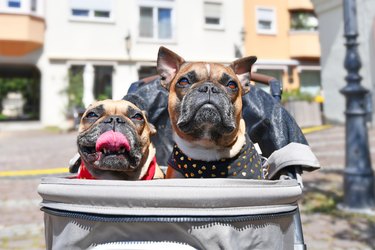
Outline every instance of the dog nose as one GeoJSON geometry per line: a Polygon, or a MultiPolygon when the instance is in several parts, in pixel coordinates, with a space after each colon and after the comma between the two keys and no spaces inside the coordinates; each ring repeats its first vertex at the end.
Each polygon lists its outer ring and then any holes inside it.
{"type": "Polygon", "coordinates": [[[219,91],[218,86],[217,88],[214,84],[210,83],[206,83],[202,85],[198,88],[199,93],[200,92],[205,93],[218,93],[219,91]]]}
{"type": "Polygon", "coordinates": [[[116,116],[112,116],[108,117],[108,118],[104,120],[104,123],[125,123],[125,121],[122,117],[116,116]]]}

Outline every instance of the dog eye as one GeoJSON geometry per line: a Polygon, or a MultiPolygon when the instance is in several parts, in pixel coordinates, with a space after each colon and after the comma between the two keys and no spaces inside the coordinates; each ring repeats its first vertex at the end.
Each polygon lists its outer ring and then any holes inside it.
{"type": "Polygon", "coordinates": [[[237,89],[238,87],[237,83],[233,81],[229,81],[227,85],[227,87],[233,90],[237,89]]]}
{"type": "Polygon", "coordinates": [[[95,118],[100,117],[94,112],[89,112],[86,116],[86,118],[95,118]]]}
{"type": "Polygon", "coordinates": [[[130,118],[136,120],[140,121],[144,120],[143,116],[139,113],[136,113],[135,115],[130,118]]]}
{"type": "Polygon", "coordinates": [[[189,81],[187,78],[184,77],[182,78],[178,81],[178,84],[181,86],[186,86],[191,83],[189,81]]]}

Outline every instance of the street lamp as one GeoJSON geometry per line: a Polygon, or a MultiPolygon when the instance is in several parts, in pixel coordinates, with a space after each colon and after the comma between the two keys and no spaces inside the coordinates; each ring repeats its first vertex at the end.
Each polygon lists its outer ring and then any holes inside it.
{"type": "Polygon", "coordinates": [[[375,204],[374,185],[374,174],[371,166],[366,119],[367,113],[365,101],[365,96],[369,91],[361,85],[362,77],[358,74],[361,67],[361,63],[357,48],[358,46],[357,39],[358,33],[357,29],[356,0],[343,0],[344,14],[344,35],[346,39],[346,53],[344,65],[348,73],[345,78],[347,85],[339,91],[346,97],[346,109],[345,113],[346,117],[346,167],[344,173],[344,195],[343,208],[352,211],[361,211],[366,212],[373,208],[375,204]]]}

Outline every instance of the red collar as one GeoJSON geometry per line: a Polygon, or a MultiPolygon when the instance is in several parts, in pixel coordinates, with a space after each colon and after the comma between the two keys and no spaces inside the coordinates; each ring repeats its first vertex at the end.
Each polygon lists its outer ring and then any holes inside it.
{"type": "Polygon", "coordinates": [[[90,172],[89,172],[85,166],[83,161],[81,161],[81,165],[78,171],[77,178],[78,179],[96,179],[96,178],[92,176],[90,172]]]}
{"type": "Polygon", "coordinates": [[[157,163],[156,161],[156,157],[154,156],[151,162],[150,163],[150,164],[147,171],[143,177],[142,176],[141,180],[152,180],[155,174],[156,167],[157,163]]]}
{"type": "MultiPolygon", "coordinates": [[[[152,180],[155,174],[156,167],[157,163],[156,161],[156,157],[154,157],[150,163],[150,164],[147,171],[143,177],[142,176],[141,180],[152,180]]],[[[87,169],[82,161],[76,178],[79,179],[97,179],[91,175],[91,174],[87,169]]]]}

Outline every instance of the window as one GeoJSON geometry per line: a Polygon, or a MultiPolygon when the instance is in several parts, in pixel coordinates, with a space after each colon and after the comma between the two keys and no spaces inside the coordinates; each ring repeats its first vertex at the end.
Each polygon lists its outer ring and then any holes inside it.
{"type": "Polygon", "coordinates": [[[113,66],[94,66],[95,70],[94,87],[94,96],[96,100],[100,100],[111,99],[112,97],[112,84],[113,66]]]}
{"type": "Polygon", "coordinates": [[[143,79],[151,76],[156,75],[158,74],[156,68],[157,67],[145,66],[141,66],[139,70],[138,71],[138,75],[139,79],[143,79]]]}
{"type": "MultiPolygon", "coordinates": [[[[263,74],[268,76],[273,77],[279,81],[281,84],[282,82],[283,75],[284,71],[283,70],[275,69],[258,69],[257,68],[256,73],[263,74]]],[[[269,93],[270,93],[270,87],[264,84],[255,82],[256,86],[260,88],[269,93]]]]}
{"type": "Polygon", "coordinates": [[[169,40],[173,38],[172,22],[173,18],[172,17],[173,11],[172,7],[164,6],[140,6],[139,11],[140,20],[139,23],[139,37],[144,38],[158,40],[169,40]]]}
{"type": "Polygon", "coordinates": [[[147,7],[141,7],[140,10],[140,37],[151,38],[154,36],[153,33],[153,8],[147,7]]]}
{"type": "Polygon", "coordinates": [[[89,0],[91,1],[83,0],[70,0],[70,15],[73,20],[98,21],[110,21],[112,18],[112,1],[110,0],[102,1],[104,0],[89,0]]]}
{"type": "Polygon", "coordinates": [[[89,15],[89,10],[79,9],[72,9],[72,14],[73,16],[86,17],[84,16],[88,17],[89,15]]]}
{"type": "Polygon", "coordinates": [[[69,82],[66,90],[68,99],[68,107],[71,108],[84,107],[82,100],[83,100],[83,95],[84,89],[83,78],[84,66],[82,65],[72,65],[69,69],[68,76],[69,74],[69,82]]]}
{"type": "Polygon", "coordinates": [[[94,15],[95,17],[104,18],[109,18],[110,16],[110,12],[108,11],[94,11],[94,15]]]}
{"type": "Polygon", "coordinates": [[[276,34],[276,21],[275,10],[271,8],[257,8],[256,11],[256,29],[259,34],[276,34]]]}
{"type": "Polygon", "coordinates": [[[204,5],[204,22],[207,27],[214,27],[221,28],[223,25],[222,16],[221,18],[222,12],[222,4],[218,2],[205,2],[204,5]]]}
{"type": "Polygon", "coordinates": [[[31,0],[31,4],[30,7],[31,11],[36,12],[37,10],[37,0],[31,0]]]}
{"type": "Polygon", "coordinates": [[[170,39],[172,38],[172,34],[171,29],[172,31],[171,22],[171,9],[163,8],[159,8],[158,11],[158,38],[161,39],[170,39]]]}
{"type": "Polygon", "coordinates": [[[291,30],[304,31],[316,31],[318,28],[318,20],[314,13],[313,12],[303,11],[296,11],[290,13],[291,19],[291,30]]]}
{"type": "Polygon", "coordinates": [[[8,7],[13,8],[20,8],[21,6],[21,0],[8,0],[8,7]]]}
{"type": "Polygon", "coordinates": [[[300,88],[301,92],[308,93],[312,95],[313,96],[315,96],[319,94],[321,89],[321,84],[320,71],[316,70],[304,70],[299,73],[300,80],[300,88]]]}

